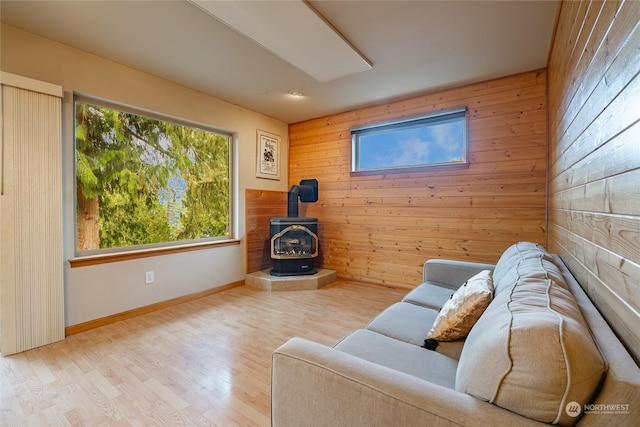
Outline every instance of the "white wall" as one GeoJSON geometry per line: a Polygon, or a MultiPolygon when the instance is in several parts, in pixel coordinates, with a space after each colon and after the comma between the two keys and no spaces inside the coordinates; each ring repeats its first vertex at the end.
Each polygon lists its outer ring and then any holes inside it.
{"type": "Polygon", "coordinates": [[[70,326],[184,295],[206,290],[243,280],[246,253],[245,242],[244,194],[246,188],[287,191],[288,127],[286,123],[250,111],[162,79],[8,26],[1,25],[0,70],[60,85],[64,88],[63,114],[63,200],[65,272],[65,325],[70,326]],[[74,257],[74,205],[73,94],[76,92],[181,118],[232,132],[237,135],[234,153],[236,190],[234,196],[235,237],[241,238],[241,244],[209,249],[70,269],[68,260],[74,257]],[[257,128],[282,136],[281,169],[281,181],[259,179],[255,177],[257,128]],[[154,270],[156,282],[152,285],[145,285],[145,271],[154,270]]]}

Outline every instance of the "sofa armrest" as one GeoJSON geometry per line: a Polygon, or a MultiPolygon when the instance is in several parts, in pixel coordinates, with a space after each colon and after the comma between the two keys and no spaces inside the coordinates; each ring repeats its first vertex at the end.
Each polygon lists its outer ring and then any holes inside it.
{"type": "Polygon", "coordinates": [[[359,358],[332,348],[300,338],[293,338],[276,350],[272,358],[272,426],[337,426],[450,425],[502,425],[539,426],[543,425],[470,396],[359,358]]]}
{"type": "Polygon", "coordinates": [[[483,270],[494,270],[495,265],[491,264],[452,260],[440,259],[430,259],[425,262],[423,266],[423,282],[434,282],[445,286],[452,289],[457,289],[460,285],[473,276],[483,270]]]}

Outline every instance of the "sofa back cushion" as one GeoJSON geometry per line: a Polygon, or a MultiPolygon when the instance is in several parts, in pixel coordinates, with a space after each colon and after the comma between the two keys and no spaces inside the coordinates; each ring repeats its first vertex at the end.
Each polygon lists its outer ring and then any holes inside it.
{"type": "Polygon", "coordinates": [[[556,284],[560,285],[566,289],[567,286],[562,275],[561,271],[554,262],[552,255],[547,252],[544,247],[532,242],[518,242],[507,249],[502,255],[497,263],[493,273],[494,291],[496,295],[506,289],[510,289],[513,284],[517,282],[519,278],[524,277],[552,278],[556,284]]]}
{"type": "Polygon", "coordinates": [[[523,257],[523,251],[514,251],[512,262],[520,264],[520,272],[512,284],[504,282],[509,273],[501,277],[500,292],[496,291],[494,299],[468,335],[460,357],[456,378],[456,389],[538,421],[572,426],[577,420],[566,408],[577,403],[581,408],[592,399],[606,370],[606,365],[594,341],[575,300],[561,276],[557,282],[554,271],[547,275],[545,255],[531,258],[523,257]]]}

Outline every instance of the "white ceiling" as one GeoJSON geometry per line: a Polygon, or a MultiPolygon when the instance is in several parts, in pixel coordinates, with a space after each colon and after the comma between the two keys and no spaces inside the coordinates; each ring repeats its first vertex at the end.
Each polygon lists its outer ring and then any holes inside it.
{"type": "Polygon", "coordinates": [[[25,1],[1,0],[0,15],[2,22],[209,94],[215,97],[288,123],[292,123],[437,90],[509,75],[545,67],[557,9],[557,0],[464,1],[309,1],[311,5],[372,63],[373,69],[321,83],[228,27],[187,0],[163,1],[25,1]],[[288,94],[293,90],[302,90],[306,97],[297,100],[288,94]]]}

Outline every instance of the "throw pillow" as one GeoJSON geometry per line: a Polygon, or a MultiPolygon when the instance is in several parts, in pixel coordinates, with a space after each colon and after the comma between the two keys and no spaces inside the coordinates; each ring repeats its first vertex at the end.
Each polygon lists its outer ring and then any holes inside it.
{"type": "Polygon", "coordinates": [[[492,272],[489,270],[484,270],[471,278],[460,287],[444,305],[441,309],[431,329],[427,335],[427,339],[442,341],[453,341],[465,338],[492,300],[493,292],[493,287],[492,272]]]}

